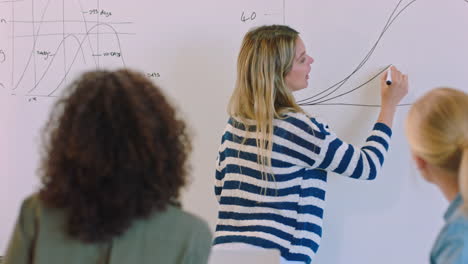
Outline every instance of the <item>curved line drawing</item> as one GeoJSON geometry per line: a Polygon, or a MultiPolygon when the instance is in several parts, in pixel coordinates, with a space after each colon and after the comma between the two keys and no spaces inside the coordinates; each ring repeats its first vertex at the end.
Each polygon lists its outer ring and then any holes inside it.
{"type": "MultiPolygon", "coordinates": [[[[40,22],[45,23],[55,23],[62,22],[73,23],[99,23],[95,20],[85,20],[87,21],[79,20],[68,19],[66,20],[44,20],[40,22]]],[[[23,20],[8,20],[9,23],[18,23],[16,24],[23,23],[32,23],[37,21],[23,20]]],[[[121,22],[106,22],[109,24],[133,24],[133,22],[125,21],[121,22]]],[[[0,22],[2,22],[2,19],[0,19],[0,22]]]]}
{"type": "MultiPolygon", "coordinates": [[[[126,65],[124,57],[121,46],[120,39],[116,30],[111,26],[105,23],[101,23],[91,27],[91,29],[87,33],[91,32],[94,28],[98,29],[99,25],[100,27],[101,25],[110,27],[115,33],[114,35],[115,35],[117,42],[118,45],[118,49],[121,55],[120,56],[122,63],[124,68],[126,68],[126,65]]],[[[49,96],[53,94],[58,90],[60,86],[63,82],[74,64],[75,61],[78,54],[78,50],[75,54],[71,64],[70,65],[66,73],[59,84],[58,85],[50,94],[49,92],[49,96]]],[[[83,38],[83,40],[80,45],[80,49],[83,44],[85,38],[89,38],[89,33],[87,36],[83,38]]]]}
{"type": "Polygon", "coordinates": [[[25,0],[7,0],[5,1],[0,1],[0,4],[7,3],[11,3],[22,2],[25,0]]]}
{"type": "MultiPolygon", "coordinates": [[[[91,55],[94,55],[94,49],[89,36],[90,36],[91,32],[96,29],[99,34],[99,27],[105,26],[111,29],[110,34],[116,36],[121,62],[125,66],[124,56],[122,54],[122,50],[120,40],[117,32],[114,27],[107,23],[99,23],[88,29],[88,24],[84,15],[82,3],[79,1],[80,8],[83,18],[80,22],[84,23],[85,33],[83,33],[84,37],[80,40],[75,34],[69,34],[62,39],[54,53],[55,54],[63,47],[64,49],[66,40],[71,37],[78,43],[78,48],[73,56],[73,60],[71,64],[66,67],[64,76],[57,87],[49,94],[52,95],[60,86],[65,80],[75,62],[78,55],[81,52],[84,64],[86,64],[85,52],[83,48],[84,41],[87,39],[90,45],[91,55]]],[[[16,90],[23,81],[26,73],[31,66],[31,61],[35,54],[36,47],[39,40],[37,36],[40,35],[41,30],[45,20],[45,16],[52,1],[48,0],[42,12],[40,21],[37,25],[37,29],[35,33],[33,32],[34,39],[32,48],[23,71],[17,81],[12,90],[16,90]]],[[[35,90],[41,83],[55,60],[55,55],[48,64],[42,75],[38,81],[35,78],[34,86],[26,93],[29,94],[35,90]]],[[[92,56],[96,67],[98,67],[99,62],[92,56]]],[[[13,78],[12,80],[12,87],[13,85],[13,78]]],[[[33,18],[33,24],[34,22],[34,16],[33,18]]],[[[130,22],[124,22],[128,24],[130,22]]]]}
{"type": "MultiPolygon", "coordinates": [[[[33,40],[35,44],[37,36],[33,33],[35,33],[35,21],[34,12],[35,10],[34,5],[34,1],[35,0],[31,1],[31,10],[32,26],[33,40]]],[[[37,67],[36,58],[36,54],[33,55],[34,67],[34,83],[38,82],[37,81],[37,67]]],[[[35,50],[34,48],[33,51],[35,50]]]]}
{"type": "MultiPolygon", "coordinates": [[[[85,32],[89,32],[88,31],[87,21],[84,14],[84,9],[83,9],[81,0],[78,1],[78,2],[80,6],[80,10],[82,15],[84,24],[85,32]]],[[[88,41],[92,54],[94,54],[93,45],[92,46],[91,41],[88,37],[88,41]]],[[[97,64],[96,57],[95,59],[93,55],[94,64],[95,62],[95,67],[98,67],[98,62],[97,64]]]]}
{"type": "Polygon", "coordinates": [[[0,63],[2,63],[6,61],[6,55],[3,50],[0,50],[0,63]]]}
{"type": "MultiPolygon", "coordinates": [[[[22,81],[27,70],[31,62],[31,58],[33,57],[36,46],[38,39],[39,38],[36,38],[33,43],[33,47],[29,56],[28,61],[17,83],[13,89],[11,90],[16,90],[22,81]]],[[[38,36],[41,30],[42,24],[43,24],[45,20],[44,18],[47,11],[49,7],[50,3],[51,0],[48,0],[45,6],[41,15],[41,18],[39,22],[38,28],[35,34],[34,35],[38,36]]],[[[80,3],[80,11],[82,12],[83,20],[85,23],[86,34],[89,33],[89,32],[86,25],[86,19],[84,18],[82,5],[80,0],[79,5],[80,3]]],[[[91,43],[90,42],[90,46],[93,53],[94,53],[91,43]]],[[[35,83],[35,87],[37,87],[37,83],[35,83]]],[[[95,62],[97,66],[97,63],[95,59],[94,59],[95,62]]]]}
{"type": "MultiPolygon", "coordinates": [[[[31,57],[32,59],[35,50],[38,39],[36,38],[34,42],[33,43],[33,48],[32,48],[27,62],[23,72],[22,73],[17,83],[13,89],[11,90],[15,90],[17,89],[19,84],[22,80],[31,62],[31,57]]],[[[35,35],[38,35],[41,29],[42,23],[43,20],[44,22],[44,17],[47,10],[49,6],[50,2],[50,0],[48,0],[46,5],[41,16],[41,17],[38,28],[35,35]]]]}
{"type": "MultiPolygon", "coordinates": [[[[409,6],[409,4],[398,13],[396,17],[392,19],[392,18],[399,6],[403,0],[400,0],[387,21],[386,25],[385,25],[383,30],[369,52],[368,52],[364,58],[360,63],[353,71],[353,72],[343,79],[332,86],[321,92],[315,95],[305,99],[301,100],[300,102],[311,99],[320,95],[338,85],[340,85],[339,87],[326,95],[320,98],[311,101],[316,101],[324,98],[337,90],[348,81],[349,78],[353,76],[356,72],[362,68],[362,67],[368,60],[374,51],[384,34],[388,29],[393,22],[405,8],[409,6]]],[[[415,0],[412,2],[417,1],[415,0]]]]}
{"type": "MultiPolygon", "coordinates": [[[[83,43],[88,37],[89,39],[89,33],[95,29],[101,26],[106,26],[108,27],[115,32],[114,34],[117,40],[118,45],[118,49],[121,54],[120,58],[121,58],[124,67],[126,67],[126,65],[122,51],[119,37],[117,31],[111,26],[105,23],[100,23],[90,28],[87,33],[79,43],[79,47],[75,54],[71,64],[69,66],[64,76],[58,85],[49,95],[52,95],[60,86],[65,80],[66,77],[74,64],[75,61],[79,52],[79,50],[82,50],[83,43]]],[[[41,82],[47,73],[55,59],[55,55],[48,65],[42,76],[32,89],[28,91],[28,94],[35,90],[41,82]]],[[[55,52],[56,53],[60,48],[63,44],[65,40],[68,36],[66,38],[61,41],[55,52]]]]}
{"type": "Polygon", "coordinates": [[[376,78],[383,72],[388,69],[391,65],[388,65],[388,66],[376,74],[371,78],[367,81],[356,87],[348,91],[333,97],[317,102],[316,101],[308,103],[302,104],[305,105],[311,105],[323,103],[340,97],[350,93],[362,87],[370,82],[376,78]]]}
{"type": "MultiPolygon", "coordinates": [[[[381,107],[381,105],[379,104],[361,104],[343,103],[321,103],[317,105],[324,106],[337,106],[335,105],[344,106],[354,106],[371,107],[381,107]]],[[[399,107],[404,106],[410,106],[413,104],[398,104],[397,106],[399,107]]]]}
{"type": "MultiPolygon", "coordinates": [[[[45,33],[47,34],[31,35],[16,35],[15,38],[26,38],[37,37],[56,36],[63,36],[63,33],[45,33]]],[[[91,35],[112,35],[116,32],[100,32],[98,33],[88,33],[91,35]]],[[[67,33],[70,34],[77,36],[82,35],[87,35],[86,33],[70,32],[67,33]]],[[[117,34],[122,35],[135,35],[135,33],[125,32],[117,32],[117,34]]]]}
{"type": "MultiPolygon", "coordinates": [[[[400,0],[392,12],[387,21],[384,28],[369,52],[368,52],[364,58],[354,70],[347,76],[345,78],[326,89],[314,95],[304,99],[298,101],[298,105],[308,105],[323,104],[323,103],[337,98],[345,95],[362,87],[378,76],[378,74],[363,84],[359,85],[359,86],[341,94],[330,98],[326,98],[338,90],[355,74],[365,65],[370,58],[380,42],[383,36],[390,27],[395,21],[402,13],[404,11],[417,0],[413,0],[407,4],[397,13],[396,12],[398,8],[404,0],[400,0]],[[332,88],[333,90],[325,95],[318,98],[316,97],[321,95],[326,92],[331,90],[332,88]]],[[[348,105],[355,105],[366,106],[368,105],[352,104],[348,105]]],[[[390,66],[388,66],[383,70],[379,74],[386,70],[390,66]]]]}
{"type": "Polygon", "coordinates": [[[351,77],[361,69],[371,56],[381,39],[390,26],[401,13],[403,11],[411,4],[417,0],[413,1],[407,5],[392,19],[392,18],[399,6],[403,0],[400,0],[387,21],[386,26],[385,24],[384,29],[381,33],[371,49],[360,63],[353,71],[353,72],[343,79],[332,86],[321,92],[315,95],[305,99],[299,101],[299,103],[314,98],[335,87],[339,85],[338,87],[331,92],[326,95],[308,102],[306,103],[310,103],[318,101],[326,97],[336,91],[344,85],[349,79],[351,77]]]}
{"type": "MultiPolygon", "coordinates": [[[[65,41],[68,37],[72,37],[76,40],[79,45],[79,50],[81,50],[84,58],[84,53],[81,47],[81,44],[79,39],[75,36],[70,34],[71,35],[68,35],[62,40],[57,48],[54,53],[56,55],[61,46],[65,41]]],[[[55,58],[55,56],[53,56],[46,69],[42,75],[38,82],[36,82],[34,87],[29,91],[27,92],[29,93],[36,89],[37,87],[40,83],[50,67],[55,58]]],[[[19,83],[18,84],[19,86],[19,83]]]]}

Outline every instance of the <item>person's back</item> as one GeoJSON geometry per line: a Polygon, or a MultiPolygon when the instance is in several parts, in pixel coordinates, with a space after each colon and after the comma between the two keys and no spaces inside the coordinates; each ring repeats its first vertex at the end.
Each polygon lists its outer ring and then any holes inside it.
{"type": "Polygon", "coordinates": [[[394,82],[390,88],[381,78],[382,108],[377,121],[362,147],[355,147],[339,139],[328,126],[303,110],[296,101],[292,92],[307,88],[313,58],[307,55],[306,48],[297,31],[285,25],[268,25],[252,29],[244,36],[238,58],[236,85],[228,106],[229,121],[223,133],[217,157],[214,189],[219,205],[217,225],[215,233],[214,250],[225,249],[241,250],[248,249],[277,249],[281,254],[281,263],[308,264],[314,260],[321,241],[328,171],[355,179],[374,180],[383,164],[390,143],[391,127],[396,106],[408,91],[408,78],[393,67],[392,75],[394,82]]]}
{"type": "Polygon", "coordinates": [[[100,264],[131,263],[184,263],[205,264],[208,258],[211,242],[211,234],[206,224],[195,217],[183,212],[179,201],[180,191],[187,181],[187,159],[191,149],[191,142],[184,122],[159,89],[143,75],[129,70],[120,70],[115,72],[99,71],[86,73],[71,85],[64,96],[58,101],[44,130],[43,154],[40,171],[42,185],[36,194],[24,202],[5,258],[5,264],[79,263],[100,264]]]}
{"type": "Polygon", "coordinates": [[[165,211],[153,213],[148,219],[139,219],[134,221],[131,227],[120,236],[108,242],[86,244],[71,238],[62,231],[66,217],[63,210],[47,207],[38,199],[37,195],[33,195],[24,201],[10,248],[5,259],[5,263],[66,264],[97,263],[115,264],[134,263],[144,264],[155,263],[206,263],[210,249],[211,233],[206,223],[200,219],[183,211],[175,206],[168,206],[165,211]]]}

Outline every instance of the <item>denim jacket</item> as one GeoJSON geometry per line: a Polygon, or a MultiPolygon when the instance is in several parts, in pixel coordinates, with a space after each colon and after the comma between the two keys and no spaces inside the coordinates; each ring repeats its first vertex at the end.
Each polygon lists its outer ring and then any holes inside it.
{"type": "Polygon", "coordinates": [[[460,208],[463,202],[461,195],[459,193],[449,206],[444,216],[445,221],[445,225],[441,231],[432,249],[430,259],[431,264],[468,264],[468,215],[463,213],[460,208]]]}

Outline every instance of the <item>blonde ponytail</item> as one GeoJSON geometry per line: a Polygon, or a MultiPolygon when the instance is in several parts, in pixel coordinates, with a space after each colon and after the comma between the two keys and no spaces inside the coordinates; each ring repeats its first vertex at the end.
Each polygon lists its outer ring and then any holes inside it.
{"type": "Polygon", "coordinates": [[[459,178],[459,182],[460,192],[464,200],[463,209],[466,213],[468,213],[468,140],[466,140],[467,143],[463,144],[461,150],[462,154],[461,155],[461,159],[460,163],[458,176],[459,178]]]}
{"type": "Polygon", "coordinates": [[[425,95],[414,103],[409,111],[406,123],[406,132],[411,149],[415,155],[419,156],[430,164],[438,167],[458,176],[459,190],[465,202],[463,207],[468,214],[468,145],[466,135],[468,132],[468,94],[462,91],[450,88],[436,88],[425,95]]]}

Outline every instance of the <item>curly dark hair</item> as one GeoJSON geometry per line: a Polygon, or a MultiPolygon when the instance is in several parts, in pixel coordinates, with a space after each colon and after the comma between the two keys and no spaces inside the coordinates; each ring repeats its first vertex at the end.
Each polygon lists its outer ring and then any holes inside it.
{"type": "Polygon", "coordinates": [[[64,209],[66,217],[65,232],[74,238],[87,243],[105,242],[121,234],[130,227],[134,219],[148,217],[153,213],[163,211],[169,203],[181,206],[178,201],[180,189],[187,182],[186,175],[188,168],[186,160],[191,150],[191,143],[187,134],[185,124],[157,86],[156,86],[142,74],[125,69],[116,71],[97,71],[85,73],[67,89],[67,93],[56,103],[50,118],[43,131],[43,148],[41,170],[42,185],[38,195],[46,206],[64,209]]]}

